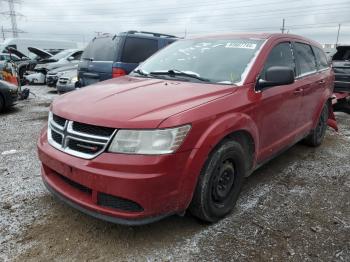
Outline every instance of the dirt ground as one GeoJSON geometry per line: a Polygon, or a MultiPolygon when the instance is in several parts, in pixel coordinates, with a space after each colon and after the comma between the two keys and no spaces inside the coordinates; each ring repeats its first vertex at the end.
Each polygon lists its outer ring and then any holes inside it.
{"type": "Polygon", "coordinates": [[[298,144],[257,171],[247,179],[239,200],[233,213],[222,221],[212,225],[202,224],[189,215],[183,217],[173,216],[153,224],[137,227],[126,227],[97,220],[67,206],[52,197],[42,184],[40,176],[40,166],[36,151],[36,140],[40,130],[46,121],[49,103],[56,95],[52,90],[44,86],[30,87],[37,97],[31,96],[30,100],[20,102],[16,107],[0,115],[0,261],[81,261],[268,261],[350,261],[350,116],[342,113],[336,113],[340,128],[339,134],[329,129],[323,145],[318,148],[311,148],[298,144]]]}

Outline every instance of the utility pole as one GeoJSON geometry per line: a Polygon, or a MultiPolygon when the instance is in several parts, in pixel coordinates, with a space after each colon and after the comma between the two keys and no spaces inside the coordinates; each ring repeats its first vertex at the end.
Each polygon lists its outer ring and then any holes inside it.
{"type": "Polygon", "coordinates": [[[5,34],[3,26],[1,27],[2,35],[3,40],[5,40],[5,34]]]}
{"type": "Polygon", "coordinates": [[[336,48],[338,44],[339,36],[340,32],[341,24],[338,24],[338,29],[336,43],[336,48]]]}
{"type": "Polygon", "coordinates": [[[18,16],[22,15],[15,11],[15,3],[19,3],[19,0],[0,0],[0,1],[9,3],[8,4],[8,9],[10,9],[6,12],[0,12],[0,16],[1,14],[4,15],[9,16],[11,21],[11,30],[7,29],[2,29],[3,33],[4,31],[8,32],[12,32],[12,34],[14,38],[18,37],[18,33],[23,33],[23,31],[19,30],[17,26],[17,16],[18,16]]]}
{"type": "Polygon", "coordinates": [[[17,20],[16,18],[17,14],[16,15],[14,4],[14,0],[8,0],[9,8],[9,15],[11,19],[11,23],[12,27],[13,37],[16,38],[18,37],[18,33],[17,20]]]}
{"type": "Polygon", "coordinates": [[[281,33],[284,34],[285,28],[285,19],[283,18],[281,30],[281,33]]]}

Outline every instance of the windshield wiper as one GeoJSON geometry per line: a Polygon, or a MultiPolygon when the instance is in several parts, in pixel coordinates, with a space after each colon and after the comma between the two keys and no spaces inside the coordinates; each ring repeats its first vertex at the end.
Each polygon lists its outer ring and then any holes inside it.
{"type": "Polygon", "coordinates": [[[134,70],[133,73],[135,73],[142,76],[149,76],[149,74],[144,71],[143,70],[139,68],[139,69],[134,70]]]}
{"type": "Polygon", "coordinates": [[[201,77],[194,73],[189,73],[182,71],[174,69],[171,69],[167,71],[154,71],[149,73],[149,75],[168,75],[172,77],[181,76],[193,78],[204,82],[210,82],[210,80],[205,78],[201,77]]]}

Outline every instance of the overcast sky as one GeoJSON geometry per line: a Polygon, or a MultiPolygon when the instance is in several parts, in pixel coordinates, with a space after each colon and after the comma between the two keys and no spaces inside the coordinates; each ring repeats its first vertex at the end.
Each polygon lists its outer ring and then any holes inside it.
{"type": "MultiPolygon", "coordinates": [[[[130,30],[154,31],[188,37],[192,35],[221,32],[253,31],[270,32],[280,32],[283,17],[286,21],[285,26],[287,32],[306,36],[322,43],[335,43],[339,22],[341,25],[339,43],[350,43],[350,0],[314,0],[310,1],[300,0],[268,0],[264,1],[258,0],[245,1],[241,0],[232,1],[224,0],[211,1],[207,0],[177,0],[173,1],[161,0],[152,1],[128,0],[113,1],[101,0],[62,0],[58,1],[32,0],[21,0],[20,4],[15,4],[16,10],[24,16],[17,19],[18,28],[26,32],[19,36],[28,37],[58,39],[67,39],[82,42],[88,41],[99,32],[115,33],[130,30]]],[[[0,24],[7,28],[11,27],[9,18],[0,14],[0,24]]],[[[0,0],[0,12],[6,12],[8,8],[8,3],[0,0]]],[[[7,33],[6,37],[11,37],[11,33],[7,33]]]]}

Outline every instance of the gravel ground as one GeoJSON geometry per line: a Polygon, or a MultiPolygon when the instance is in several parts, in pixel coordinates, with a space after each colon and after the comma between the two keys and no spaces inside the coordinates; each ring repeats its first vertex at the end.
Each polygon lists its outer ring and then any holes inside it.
{"type": "Polygon", "coordinates": [[[36,152],[36,142],[40,129],[46,122],[49,103],[57,95],[46,86],[32,86],[31,90],[37,96],[21,102],[14,108],[0,115],[0,257],[0,261],[46,261],[53,260],[74,261],[79,260],[94,261],[218,261],[235,260],[265,261],[270,260],[285,261],[350,261],[350,116],[339,112],[337,117],[340,128],[339,134],[329,129],[323,145],[315,149],[298,144],[257,171],[247,179],[239,200],[233,213],[225,219],[213,225],[202,224],[190,216],[180,217],[174,216],[153,224],[139,227],[128,227],[111,224],[87,216],[59,202],[48,193],[42,184],[40,176],[40,167],[36,152]]]}

